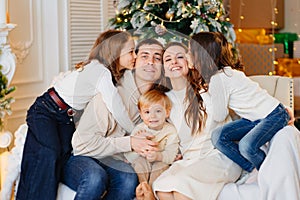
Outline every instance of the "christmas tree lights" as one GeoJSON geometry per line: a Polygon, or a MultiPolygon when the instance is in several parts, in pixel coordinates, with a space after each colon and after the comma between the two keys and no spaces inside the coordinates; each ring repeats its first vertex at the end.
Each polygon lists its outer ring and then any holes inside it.
{"type": "Polygon", "coordinates": [[[109,26],[114,29],[129,30],[135,30],[136,35],[137,34],[143,35],[143,37],[160,37],[167,42],[171,40],[175,40],[179,41],[198,32],[205,31],[222,32],[231,43],[234,44],[235,38],[235,33],[228,17],[226,17],[226,13],[221,0],[185,0],[181,1],[175,0],[120,0],[120,2],[116,4],[116,13],[115,17],[109,20],[109,26]],[[147,31],[144,30],[148,27],[147,31]]]}

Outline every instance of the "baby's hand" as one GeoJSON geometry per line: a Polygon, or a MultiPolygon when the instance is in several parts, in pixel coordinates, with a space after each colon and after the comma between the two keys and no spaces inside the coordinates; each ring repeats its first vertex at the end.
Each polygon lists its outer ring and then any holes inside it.
{"type": "Polygon", "coordinates": [[[145,138],[150,140],[154,138],[154,135],[150,133],[145,130],[139,130],[139,131],[135,133],[135,135],[141,137],[145,137],[145,138]]]}
{"type": "Polygon", "coordinates": [[[146,154],[146,159],[150,162],[158,161],[162,161],[162,156],[161,152],[152,151],[148,151],[146,154]]]}

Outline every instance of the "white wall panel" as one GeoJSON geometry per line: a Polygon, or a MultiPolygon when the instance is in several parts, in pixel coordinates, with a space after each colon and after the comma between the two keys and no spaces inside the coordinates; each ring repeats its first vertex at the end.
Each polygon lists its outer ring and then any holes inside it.
{"type": "Polygon", "coordinates": [[[11,32],[10,37],[12,48],[18,58],[17,66],[15,75],[11,84],[17,86],[17,90],[11,94],[17,100],[12,105],[13,114],[7,117],[7,129],[13,132],[17,129],[19,125],[25,122],[26,113],[29,107],[36,98],[46,90],[52,79],[56,75],[60,72],[71,69],[73,65],[87,56],[95,40],[100,32],[107,29],[106,25],[109,18],[113,17],[115,13],[114,4],[112,0],[26,0],[9,0],[9,8],[11,23],[17,24],[17,27],[11,32]]]}
{"type": "Polygon", "coordinates": [[[38,96],[46,90],[54,75],[59,73],[59,40],[58,25],[57,0],[10,0],[9,12],[10,14],[11,23],[17,24],[17,26],[9,35],[12,50],[15,54],[17,58],[16,72],[11,84],[17,87],[17,90],[11,94],[16,100],[12,105],[13,114],[6,117],[6,128],[13,132],[17,129],[19,125],[25,122],[26,113],[29,107],[35,99],[38,96]]]}

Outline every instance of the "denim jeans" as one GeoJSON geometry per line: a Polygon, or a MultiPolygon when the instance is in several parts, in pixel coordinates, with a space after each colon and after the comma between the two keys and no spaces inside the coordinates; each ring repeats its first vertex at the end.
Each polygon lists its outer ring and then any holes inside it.
{"type": "Polygon", "coordinates": [[[138,181],[137,177],[132,167],[128,164],[122,161],[109,157],[99,160],[94,159],[90,157],[84,156],[71,156],[64,168],[62,179],[62,182],[68,186],[76,192],[75,200],[97,200],[101,199],[110,200],[132,200],[135,196],[135,188],[137,187],[138,181]]]}
{"type": "Polygon", "coordinates": [[[67,109],[61,110],[51,98],[48,92],[45,92],[42,96],[38,97],[28,111],[26,121],[27,121],[28,129],[23,152],[23,156],[21,166],[21,173],[16,198],[18,200],[34,200],[38,199],[49,200],[55,200],[57,192],[58,185],[60,178],[61,170],[71,154],[72,147],[71,144],[71,139],[75,129],[73,118],[67,115],[67,109]]]}
{"type": "Polygon", "coordinates": [[[282,104],[279,104],[266,118],[254,121],[252,121],[242,118],[226,124],[225,125],[214,130],[212,134],[212,142],[215,147],[240,166],[246,171],[251,172],[254,168],[259,169],[266,155],[260,148],[262,146],[269,141],[270,141],[275,134],[286,125],[290,118],[287,112],[282,104]]]}

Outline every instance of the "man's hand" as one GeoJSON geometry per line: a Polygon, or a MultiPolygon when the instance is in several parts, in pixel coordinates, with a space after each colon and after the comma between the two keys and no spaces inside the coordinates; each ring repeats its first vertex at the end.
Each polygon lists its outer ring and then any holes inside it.
{"type": "Polygon", "coordinates": [[[158,147],[157,149],[158,143],[150,140],[150,138],[155,137],[152,135],[144,135],[142,136],[131,136],[131,146],[132,150],[141,155],[145,157],[148,151],[158,151],[158,147]]]}

